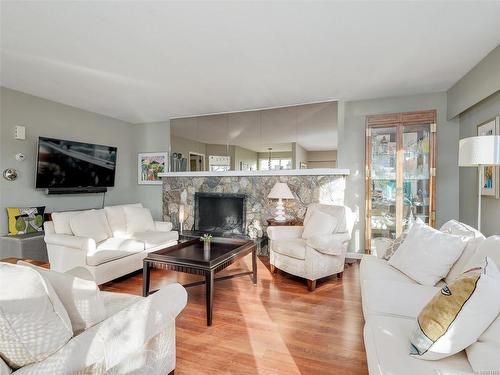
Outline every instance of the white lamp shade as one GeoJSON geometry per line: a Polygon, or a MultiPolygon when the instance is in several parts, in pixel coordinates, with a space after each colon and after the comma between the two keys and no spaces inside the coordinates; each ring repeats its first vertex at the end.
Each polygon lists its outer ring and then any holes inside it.
{"type": "Polygon", "coordinates": [[[294,197],[290,189],[286,183],[277,182],[272,189],[268,196],[269,199],[294,199],[294,197]]]}
{"type": "Polygon", "coordinates": [[[492,136],[478,136],[461,139],[459,143],[459,166],[467,167],[468,166],[491,165],[500,165],[500,136],[492,136]]]}

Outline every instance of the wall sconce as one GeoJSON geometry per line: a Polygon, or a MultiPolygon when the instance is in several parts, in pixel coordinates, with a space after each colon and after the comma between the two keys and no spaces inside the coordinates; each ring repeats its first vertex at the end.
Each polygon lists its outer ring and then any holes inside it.
{"type": "Polygon", "coordinates": [[[3,177],[8,181],[13,181],[17,179],[18,175],[17,171],[15,169],[11,168],[8,168],[3,171],[3,177]]]}

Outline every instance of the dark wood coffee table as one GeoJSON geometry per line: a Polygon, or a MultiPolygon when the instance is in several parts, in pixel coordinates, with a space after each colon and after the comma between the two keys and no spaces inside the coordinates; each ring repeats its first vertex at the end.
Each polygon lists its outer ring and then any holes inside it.
{"type": "Polygon", "coordinates": [[[168,269],[181,272],[206,276],[204,280],[183,285],[189,287],[205,284],[206,292],[206,303],[207,325],[212,325],[213,296],[214,290],[213,286],[214,282],[247,275],[252,275],[253,285],[257,282],[256,248],[256,244],[252,241],[240,239],[224,238],[212,238],[210,252],[204,251],[203,243],[198,237],[148,254],[143,263],[143,296],[149,295],[150,281],[150,268],[159,268],[168,269]],[[214,278],[216,273],[226,268],[236,260],[251,253],[252,253],[252,271],[245,272],[214,278]]]}

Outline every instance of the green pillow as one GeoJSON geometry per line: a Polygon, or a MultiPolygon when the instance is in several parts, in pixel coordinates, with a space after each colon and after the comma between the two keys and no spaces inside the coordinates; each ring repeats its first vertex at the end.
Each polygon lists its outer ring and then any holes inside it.
{"type": "Polygon", "coordinates": [[[43,228],[45,206],[38,207],[27,207],[23,208],[11,207],[7,207],[9,235],[15,235],[42,232],[43,228]]]}

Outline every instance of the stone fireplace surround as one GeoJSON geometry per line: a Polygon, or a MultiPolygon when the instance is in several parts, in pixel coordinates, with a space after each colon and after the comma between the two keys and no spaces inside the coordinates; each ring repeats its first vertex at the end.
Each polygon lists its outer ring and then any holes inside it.
{"type": "Polygon", "coordinates": [[[185,218],[183,226],[184,230],[191,230],[194,226],[195,192],[246,194],[246,226],[256,219],[260,222],[265,232],[267,225],[267,219],[274,217],[276,202],[266,197],[276,182],[286,182],[297,199],[285,201],[286,213],[288,217],[303,218],[309,204],[317,202],[328,204],[343,204],[347,173],[307,175],[303,174],[287,175],[272,175],[268,174],[256,175],[233,175],[225,176],[195,173],[183,175],[180,173],[163,175],[163,220],[172,222],[175,230],[179,230],[179,207],[183,204],[185,218]]]}

